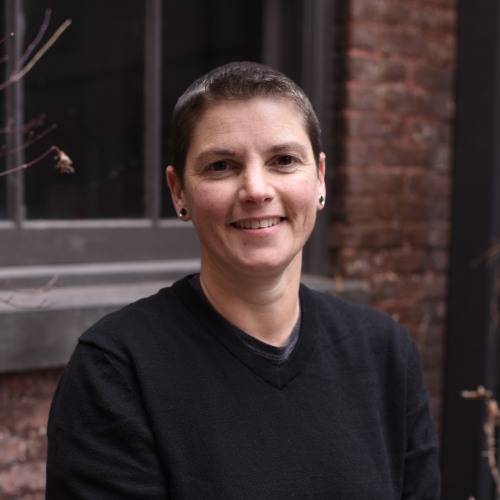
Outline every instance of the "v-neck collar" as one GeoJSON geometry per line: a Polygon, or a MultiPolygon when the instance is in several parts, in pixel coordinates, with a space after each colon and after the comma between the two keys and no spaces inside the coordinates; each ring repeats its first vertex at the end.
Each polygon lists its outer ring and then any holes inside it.
{"type": "Polygon", "coordinates": [[[234,356],[250,370],[267,382],[278,389],[282,389],[301,373],[307,364],[314,350],[316,344],[315,340],[318,334],[316,306],[310,292],[306,286],[301,284],[299,293],[302,313],[301,327],[297,344],[288,359],[277,365],[254,352],[241,342],[230,328],[226,320],[222,317],[194,290],[188,280],[193,276],[188,276],[173,284],[173,290],[200,325],[214,337],[234,356]]]}

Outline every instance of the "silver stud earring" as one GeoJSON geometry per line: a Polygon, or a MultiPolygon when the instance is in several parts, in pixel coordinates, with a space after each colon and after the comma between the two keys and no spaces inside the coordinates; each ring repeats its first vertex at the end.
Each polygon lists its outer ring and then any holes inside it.
{"type": "Polygon", "coordinates": [[[320,196],[318,202],[319,200],[319,203],[323,208],[325,204],[325,200],[324,196],[320,196]]]}
{"type": "Polygon", "coordinates": [[[188,213],[186,207],[185,209],[184,207],[179,210],[178,214],[180,218],[184,218],[187,214],[188,213]]]}

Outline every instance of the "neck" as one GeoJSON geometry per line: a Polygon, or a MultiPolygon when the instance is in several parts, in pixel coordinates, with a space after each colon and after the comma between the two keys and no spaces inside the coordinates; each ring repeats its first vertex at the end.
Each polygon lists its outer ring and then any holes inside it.
{"type": "Polygon", "coordinates": [[[229,321],[247,333],[266,343],[277,346],[286,345],[291,332],[299,317],[300,311],[298,291],[300,284],[301,261],[299,257],[297,262],[292,262],[288,267],[285,272],[275,275],[241,277],[219,270],[212,272],[211,268],[202,264],[200,275],[201,285],[209,301],[215,309],[229,321]]]}

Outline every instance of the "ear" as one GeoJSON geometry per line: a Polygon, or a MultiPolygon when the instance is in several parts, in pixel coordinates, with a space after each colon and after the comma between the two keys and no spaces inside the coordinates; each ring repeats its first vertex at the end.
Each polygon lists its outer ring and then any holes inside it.
{"type": "MultiPolygon", "coordinates": [[[[185,200],[184,192],[179,178],[173,167],[174,166],[169,165],[166,170],[166,179],[170,192],[172,201],[175,208],[177,215],[182,208],[187,208],[185,200]]],[[[189,220],[189,215],[186,215],[182,220],[189,220]]]]}
{"type": "MultiPolygon", "coordinates": [[[[319,156],[318,173],[318,189],[317,198],[322,197],[326,198],[325,171],[326,173],[326,156],[322,151],[319,156]]],[[[319,210],[322,210],[324,207],[324,205],[319,207],[319,210]]]]}

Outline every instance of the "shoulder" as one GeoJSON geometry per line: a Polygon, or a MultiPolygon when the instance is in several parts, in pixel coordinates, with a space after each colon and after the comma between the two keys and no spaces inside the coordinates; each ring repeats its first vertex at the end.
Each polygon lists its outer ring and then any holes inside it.
{"type": "Polygon", "coordinates": [[[320,328],[329,338],[330,342],[342,342],[356,350],[361,354],[364,348],[371,351],[390,352],[394,355],[404,354],[404,356],[413,355],[414,344],[406,328],[386,313],[369,306],[355,303],[324,292],[320,292],[301,286],[301,301],[309,303],[309,307],[314,308],[320,328]]]}
{"type": "MultiPolygon", "coordinates": [[[[139,352],[149,346],[154,347],[156,338],[167,338],[180,328],[186,317],[186,311],[174,290],[175,284],[159,290],[156,294],[141,299],[104,316],[81,335],[79,339],[79,345],[90,345],[116,354],[120,352],[135,350],[139,352]]],[[[184,277],[181,281],[188,280],[184,277]]]]}

